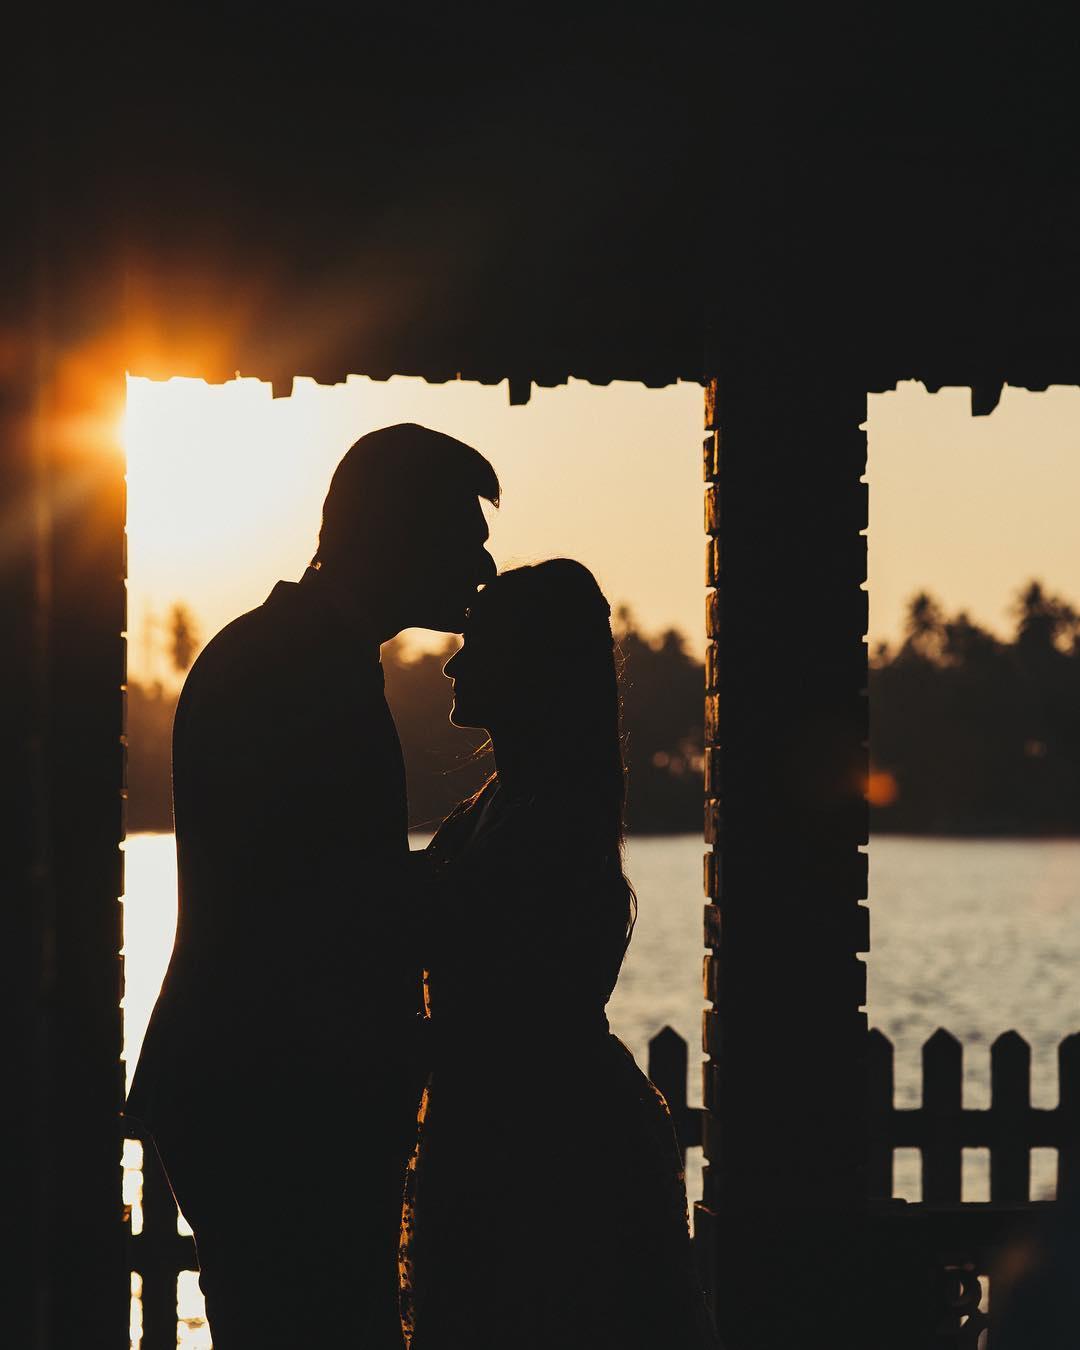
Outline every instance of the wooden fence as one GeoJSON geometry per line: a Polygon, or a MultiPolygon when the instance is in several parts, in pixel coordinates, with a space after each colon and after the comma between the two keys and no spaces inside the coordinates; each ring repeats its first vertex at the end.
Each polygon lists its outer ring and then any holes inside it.
{"type": "MultiPolygon", "coordinates": [[[[869,1032],[867,1047],[867,1175],[869,1238],[882,1253],[921,1253],[935,1285],[934,1346],[986,1347],[988,1276],[1005,1251],[1022,1236],[1038,1235],[1056,1210],[1053,1200],[1031,1198],[1031,1149],[1057,1150],[1057,1194],[1080,1185],[1080,1034],[1064,1038],[1058,1049],[1059,1101],[1053,1108],[1031,1106],[1031,1047],[1015,1032],[1004,1033],[991,1047],[991,1102],[983,1109],[963,1105],[963,1046],[941,1029],[922,1046],[922,1105],[910,1109],[894,1105],[894,1046],[877,1030],[869,1032]],[[893,1199],[894,1154],[897,1149],[917,1149],[921,1156],[921,1200],[914,1203],[893,1199]],[[963,1158],[967,1148],[989,1152],[989,1200],[973,1201],[963,1197],[963,1158]]],[[[130,1235],[130,1265],[141,1293],[141,1350],[176,1350],[178,1330],[177,1288],[180,1272],[197,1270],[194,1241],[177,1231],[177,1209],[151,1143],[144,1143],[139,1230],[130,1235]]],[[[669,1103],[681,1151],[702,1144],[703,1111],[687,1104],[688,1046],[674,1030],[667,1026],[649,1041],[648,1072],[669,1103]]]]}
{"type": "Polygon", "coordinates": [[[1058,1197],[1075,1194],[1080,1162],[1080,1035],[1069,1035],[1058,1046],[1058,1103],[1050,1109],[1031,1105],[1031,1048],[1015,1030],[1000,1035],[990,1048],[990,1105],[984,1109],[963,1106],[963,1047],[955,1037],[940,1028],[922,1047],[922,1102],[918,1108],[897,1107],[894,1098],[894,1049],[888,1038],[876,1030],[869,1032],[867,1048],[867,1182],[871,1241],[880,1267],[906,1268],[905,1288],[930,1290],[922,1325],[942,1350],[993,1350],[989,1307],[1037,1252],[1051,1251],[1062,1235],[1055,1231],[1058,1197]],[[896,1149],[917,1149],[921,1163],[921,1194],[917,1203],[894,1198],[894,1162],[896,1149]],[[964,1198],[964,1150],[983,1150],[989,1164],[988,1198],[964,1198]],[[1038,1198],[1032,1195],[1032,1150],[1054,1150],[1057,1160],[1056,1177],[1038,1198]]]}
{"type": "Polygon", "coordinates": [[[1031,1049],[1015,1031],[1004,1032],[991,1046],[991,1104],[986,1110],[963,1107],[963,1046],[945,1030],[938,1030],[922,1047],[922,1106],[905,1109],[894,1106],[893,1045],[876,1029],[868,1034],[869,1197],[888,1200],[893,1195],[893,1153],[898,1147],[919,1149],[922,1160],[922,1203],[927,1205],[961,1203],[963,1150],[989,1150],[989,1203],[1011,1205],[1031,1203],[1031,1150],[1039,1147],[1058,1151],[1057,1194],[1075,1186],[1080,1158],[1080,1033],[1065,1038],[1058,1047],[1059,1102],[1049,1110],[1032,1107],[1030,1085],[1031,1049]]]}
{"type": "MultiPolygon", "coordinates": [[[[888,1038],[875,1029],[867,1037],[867,1241],[871,1267],[882,1279],[881,1303],[887,1305],[895,1336],[876,1328],[881,1346],[934,1346],[936,1350],[992,1350],[988,1312],[991,1278],[1015,1265],[1015,1256],[1061,1240],[1054,1228],[1057,1196],[1075,1195],[1080,1186],[1080,1034],[1066,1037],[1058,1046],[1058,1104],[1050,1109],[1031,1106],[1031,1047],[1014,1031],[1004,1033],[991,1046],[991,1105],[982,1109],[963,1106],[963,1046],[945,1030],[938,1030],[922,1047],[922,1103],[914,1108],[897,1107],[894,1098],[894,1049],[888,1038]],[[921,1160],[921,1196],[917,1203],[894,1198],[894,1154],[897,1149],[917,1149],[921,1160]],[[984,1149],[989,1161],[989,1199],[964,1199],[964,1151],[984,1149]],[[1032,1149],[1056,1150],[1058,1166],[1051,1199],[1032,1196],[1032,1149]]],[[[683,1149],[701,1141],[702,1113],[686,1106],[687,1045],[669,1027],[650,1042],[649,1073],[669,1101],[683,1149]]]]}

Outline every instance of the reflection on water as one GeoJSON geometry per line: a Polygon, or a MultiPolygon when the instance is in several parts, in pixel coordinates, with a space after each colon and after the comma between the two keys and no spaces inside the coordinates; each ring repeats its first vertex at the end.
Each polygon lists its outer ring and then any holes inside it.
{"type": "MultiPolygon", "coordinates": [[[[878,837],[871,845],[872,958],[869,963],[869,1019],[895,1042],[897,1105],[919,1105],[920,1046],[939,1025],[950,1029],[965,1045],[964,1100],[971,1108],[989,1105],[989,1045],[1000,1032],[1014,1027],[1033,1045],[1033,1105],[1056,1105],[1056,1047],[1062,1037],[1080,1028],[1080,841],[984,841],[878,837]]],[[[633,840],[628,849],[628,870],[638,892],[640,911],[633,943],[609,1009],[612,1027],[645,1066],[647,1039],[667,1023],[691,1043],[690,1102],[700,1104],[700,1076],[693,1067],[700,1035],[702,938],[701,841],[697,836],[633,840]]],[[[172,835],[138,835],[127,841],[124,935],[126,960],[125,1049],[129,1079],[168,958],[175,929],[176,868],[172,835]]],[[[965,1157],[964,1196],[986,1199],[983,1159],[965,1157]]],[[[918,1159],[897,1158],[897,1193],[918,1198],[918,1159]]],[[[181,1283],[181,1317],[198,1318],[200,1298],[193,1277],[181,1283]]],[[[691,1150],[686,1176],[691,1199],[701,1194],[701,1151],[691,1150]]],[[[205,1325],[193,1320],[181,1326],[184,1347],[206,1346],[205,1325]]],[[[1033,1158],[1033,1194],[1052,1184],[1050,1160],[1033,1158]]]]}
{"type": "Polygon", "coordinates": [[[125,844],[125,894],[123,898],[124,972],[124,1053],[127,1083],[129,1087],[147,1025],[169,958],[175,935],[177,872],[173,834],[138,834],[128,838],[125,844]]]}
{"type": "MultiPolygon", "coordinates": [[[[989,1049],[997,1035],[1015,1028],[1032,1046],[1032,1105],[1049,1109],[1057,1104],[1057,1044],[1080,1027],[1080,840],[967,840],[884,837],[875,839],[870,849],[872,954],[869,964],[869,1008],[872,1022],[893,1040],[896,1050],[896,1101],[902,1108],[921,1105],[921,1045],[941,1025],[954,1034],[964,1046],[964,1106],[979,1109],[990,1105],[989,1049]]],[[[989,1200],[989,1162],[984,1150],[962,1151],[962,1195],[965,1200],[989,1200]]],[[[898,1150],[894,1160],[894,1193],[912,1201],[921,1198],[920,1160],[917,1150],[898,1150]]],[[[1031,1193],[1034,1198],[1050,1197],[1056,1189],[1056,1151],[1031,1150],[1031,1193]]]]}
{"type": "MultiPolygon", "coordinates": [[[[628,868],[639,897],[639,915],[633,942],[609,1010],[612,1027],[644,1065],[648,1039],[665,1024],[671,1024],[695,1047],[700,1029],[702,943],[701,840],[695,836],[639,840],[629,845],[628,868]]],[[[174,939],[176,907],[176,860],[172,834],[135,834],[125,843],[127,890],[124,903],[125,996],[124,1000],[125,1056],[129,1083],[174,939]]],[[[689,1089],[690,1102],[700,1104],[700,1075],[692,1074],[689,1089]]],[[[426,841],[426,836],[413,836],[414,848],[426,841]]]]}
{"type": "Polygon", "coordinates": [[[989,1045],[1003,1030],[1016,1029],[1032,1046],[1032,1101],[1037,1108],[1057,1105],[1056,1056],[1058,1041],[1080,1028],[1080,841],[950,840],[887,837],[875,839],[871,847],[872,943],[869,983],[870,1018],[897,1046],[897,1105],[918,1106],[919,1047],[941,1025],[964,1044],[964,1106],[989,1107],[989,1045]]]}
{"type": "MultiPolygon", "coordinates": [[[[947,1027],[965,1043],[965,1101],[974,1108],[989,1105],[989,1043],[1002,1031],[1013,1027],[1032,1043],[1034,1105],[1051,1107],[1056,1099],[1056,1046],[1061,1037],[1080,1027],[1080,841],[949,840],[879,837],[871,844],[872,954],[869,963],[870,1019],[897,1043],[897,1104],[918,1105],[918,1055],[922,1042],[939,1026],[947,1027]]],[[[697,1046],[701,1005],[701,841],[695,836],[632,840],[627,866],[639,896],[640,914],[631,949],[609,1010],[613,1027],[643,1062],[647,1039],[667,1022],[697,1046]]],[[[174,938],[176,860],[171,835],[136,835],[127,841],[125,1051],[130,1075],[174,938]]],[[[700,1102],[698,1075],[691,1074],[690,1099],[700,1102]]]]}
{"type": "MultiPolygon", "coordinates": [[[[172,834],[143,834],[130,837],[125,844],[125,886],[123,920],[125,968],[124,1019],[124,1057],[128,1087],[140,1051],[149,1017],[167,966],[175,934],[177,875],[174,841],[172,834]]],[[[211,1342],[196,1271],[179,1273],[177,1292],[178,1325],[176,1350],[210,1350],[211,1342]]],[[[141,1187],[143,1146],[139,1141],[125,1140],[123,1158],[123,1203],[131,1209],[131,1233],[138,1236],[143,1224],[141,1187]]],[[[131,1277],[130,1347],[137,1350],[142,1338],[142,1279],[133,1271],[131,1277]]],[[[191,1228],[180,1215],[176,1224],[179,1234],[191,1234],[191,1228]]]]}

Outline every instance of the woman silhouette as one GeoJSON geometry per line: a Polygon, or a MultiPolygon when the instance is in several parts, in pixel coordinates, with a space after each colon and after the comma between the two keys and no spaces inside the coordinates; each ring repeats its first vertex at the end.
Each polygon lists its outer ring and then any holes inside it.
{"type": "Polygon", "coordinates": [[[444,667],[454,681],[454,723],[489,730],[496,768],[483,790],[454,809],[416,865],[434,1056],[404,1206],[401,1258],[403,1327],[411,1350],[483,1350],[491,1348],[673,1350],[717,1345],[692,1263],[681,1163],[666,1103],[608,1028],[605,1010],[632,932],[637,902],[622,869],[625,780],[619,729],[619,698],[608,605],[589,570],[574,561],[558,559],[504,573],[479,594],[466,623],[464,646],[444,667]]]}

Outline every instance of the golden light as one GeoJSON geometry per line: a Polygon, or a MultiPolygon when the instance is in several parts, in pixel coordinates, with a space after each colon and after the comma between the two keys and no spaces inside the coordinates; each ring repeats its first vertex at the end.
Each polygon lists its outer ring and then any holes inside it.
{"type": "Polygon", "coordinates": [[[866,787],[866,797],[871,807],[886,807],[892,805],[899,798],[899,785],[893,774],[884,770],[874,770],[868,775],[866,787]]]}
{"type": "Polygon", "coordinates": [[[181,600],[192,606],[207,637],[229,620],[262,601],[278,577],[297,578],[312,554],[328,467],[323,461],[335,461],[345,447],[335,439],[323,455],[306,453],[323,440],[318,410],[302,389],[290,399],[273,399],[271,385],[244,378],[217,386],[185,377],[156,382],[129,376],[125,432],[127,454],[129,595],[133,641],[129,659],[134,678],[151,678],[143,645],[137,639],[145,608],[181,600]]]}
{"type": "Polygon", "coordinates": [[[50,378],[44,389],[39,413],[45,434],[54,448],[66,458],[76,456],[85,460],[113,460],[122,452],[121,430],[125,408],[124,367],[119,346],[114,336],[100,335],[93,339],[57,353],[50,378]]]}

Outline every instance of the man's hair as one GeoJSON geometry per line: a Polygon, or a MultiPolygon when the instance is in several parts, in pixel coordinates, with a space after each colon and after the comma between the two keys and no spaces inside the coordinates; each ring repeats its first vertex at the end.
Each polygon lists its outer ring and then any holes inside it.
{"type": "Polygon", "coordinates": [[[366,536],[404,529],[428,513],[439,511],[449,498],[475,496],[499,505],[500,485],[494,468],[477,450],[449,436],[414,423],[400,423],[368,433],[353,444],[336,467],[325,499],[317,550],[312,562],[323,562],[338,549],[356,547],[366,536]]]}

